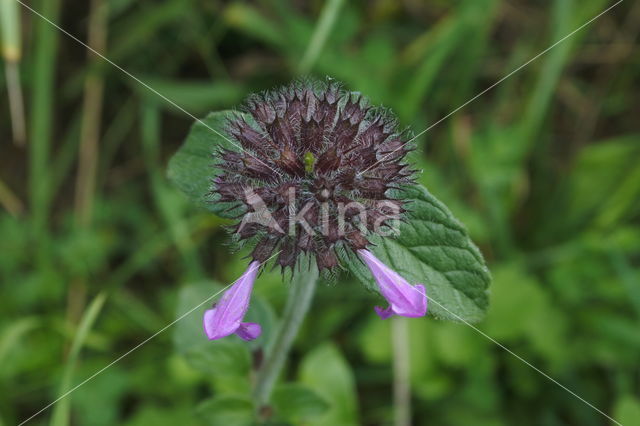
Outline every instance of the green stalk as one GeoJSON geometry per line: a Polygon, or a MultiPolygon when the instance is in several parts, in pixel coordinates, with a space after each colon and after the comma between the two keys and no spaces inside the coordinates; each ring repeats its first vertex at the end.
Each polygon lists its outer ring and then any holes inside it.
{"type": "MultiPolygon", "coordinates": [[[[75,219],[80,232],[91,227],[94,205],[100,134],[104,86],[104,81],[101,74],[90,71],[85,81],[78,161],[78,171],[76,179],[75,208],[75,219]]],[[[97,54],[102,54],[106,48],[108,11],[104,0],[91,0],[88,24],[88,44],[97,54]]],[[[72,324],[76,323],[85,306],[87,289],[86,276],[79,276],[70,281],[67,293],[67,321],[72,324]]],[[[102,59],[91,51],[88,56],[88,66],[89,70],[102,59]]]]}
{"type": "Polygon", "coordinates": [[[309,72],[315,63],[319,56],[335,23],[340,10],[345,0],[327,0],[324,6],[317,24],[306,51],[299,65],[299,73],[304,74],[309,72]]]}
{"type": "Polygon", "coordinates": [[[24,109],[24,104],[20,80],[20,70],[19,65],[21,57],[21,23],[18,3],[14,0],[0,0],[0,25],[2,45],[1,44],[2,55],[5,61],[5,70],[14,143],[19,146],[24,145],[26,135],[24,109]]]}
{"type": "Polygon", "coordinates": [[[14,0],[0,0],[0,25],[2,44],[2,54],[6,61],[19,62],[21,55],[21,42],[20,21],[19,4],[14,0]]]}
{"type": "MultiPolygon", "coordinates": [[[[98,159],[101,122],[104,88],[104,80],[101,72],[91,71],[103,59],[90,51],[88,58],[89,73],[85,81],[83,105],[83,110],[78,171],[76,182],[76,191],[75,208],[76,220],[81,227],[88,227],[92,220],[98,159]]],[[[88,44],[95,51],[102,55],[106,49],[107,34],[108,2],[101,0],[91,0],[91,5],[88,26],[88,44]]]]}
{"type": "MultiPolygon", "coordinates": [[[[38,257],[40,261],[45,260],[44,256],[48,243],[47,226],[50,198],[49,190],[50,148],[53,131],[52,121],[55,109],[53,105],[53,98],[59,31],[47,21],[36,17],[34,21],[36,28],[36,34],[34,42],[35,49],[33,67],[33,77],[31,121],[30,164],[29,190],[31,199],[32,223],[33,236],[38,243],[39,250],[38,257]]],[[[61,6],[61,0],[42,0],[40,10],[41,14],[53,22],[57,22],[61,6]]]]}
{"type": "Polygon", "coordinates": [[[26,128],[24,112],[24,103],[20,79],[20,67],[18,61],[13,61],[5,60],[5,72],[7,83],[7,88],[9,99],[9,105],[13,136],[14,143],[18,146],[24,146],[26,137],[26,128]]]}
{"type": "Polygon", "coordinates": [[[318,277],[318,270],[314,261],[308,268],[298,267],[292,282],[291,287],[279,329],[262,365],[258,371],[253,396],[255,406],[258,410],[267,404],[276,381],[281,372],[294,340],[305,317],[310,307],[315,290],[318,277]]]}

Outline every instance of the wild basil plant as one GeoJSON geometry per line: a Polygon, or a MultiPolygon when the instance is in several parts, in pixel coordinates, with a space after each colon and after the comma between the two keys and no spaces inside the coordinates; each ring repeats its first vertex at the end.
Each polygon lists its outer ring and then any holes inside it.
{"type": "Polygon", "coordinates": [[[313,295],[318,274],[332,281],[342,272],[350,271],[368,288],[379,293],[389,306],[374,309],[383,320],[391,316],[420,317],[427,313],[428,299],[430,315],[444,319],[473,322],[481,319],[487,307],[490,276],[479,251],[470,240],[466,231],[445,206],[412,179],[416,174],[406,156],[412,149],[410,132],[400,130],[392,113],[383,108],[374,106],[361,94],[347,91],[331,80],[324,82],[296,82],[286,87],[250,96],[238,111],[215,112],[194,125],[184,145],[170,162],[169,175],[176,184],[198,204],[218,215],[236,221],[230,228],[231,240],[250,253],[247,270],[203,316],[203,339],[217,340],[235,334],[245,340],[258,339],[262,332],[260,324],[245,321],[253,287],[262,269],[269,265],[290,271],[298,287],[292,287],[281,327],[259,370],[254,397],[259,406],[268,401],[270,392],[313,295]]]}

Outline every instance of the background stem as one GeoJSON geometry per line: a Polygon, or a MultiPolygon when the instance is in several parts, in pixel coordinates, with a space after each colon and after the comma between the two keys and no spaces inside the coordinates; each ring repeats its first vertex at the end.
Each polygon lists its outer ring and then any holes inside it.
{"type": "MultiPolygon", "coordinates": [[[[84,232],[91,228],[94,205],[101,123],[103,103],[104,79],[101,70],[95,68],[101,61],[100,57],[89,50],[87,61],[89,72],[84,84],[84,94],[78,160],[78,172],[76,177],[75,194],[75,218],[78,232],[84,232]]],[[[107,2],[103,0],[91,0],[90,12],[88,23],[88,45],[100,54],[104,54],[106,47],[108,17],[107,2]]],[[[75,324],[79,321],[85,306],[87,294],[87,276],[78,276],[71,280],[67,293],[67,319],[70,324],[75,324]]]]}
{"type": "MultiPolygon", "coordinates": [[[[85,81],[84,92],[81,133],[79,149],[79,163],[76,181],[75,212],[78,225],[82,227],[89,227],[92,221],[99,150],[99,144],[104,92],[104,78],[101,70],[96,67],[102,60],[95,54],[89,51],[88,56],[88,63],[89,73],[85,81]]],[[[100,54],[104,54],[106,49],[108,16],[107,3],[103,0],[92,0],[88,24],[88,43],[90,47],[100,54]]]]}
{"type": "MultiPolygon", "coordinates": [[[[33,241],[37,241],[36,249],[38,262],[40,267],[48,267],[50,263],[48,248],[49,244],[48,222],[51,198],[50,187],[50,179],[51,161],[50,157],[51,145],[54,133],[54,102],[59,31],[44,19],[34,20],[35,33],[32,66],[30,129],[29,164],[29,188],[33,241]]],[[[62,0],[44,0],[39,3],[38,11],[50,21],[57,22],[61,9],[62,0]]]]}
{"type": "Polygon", "coordinates": [[[7,83],[7,88],[9,99],[9,105],[12,127],[14,143],[19,146],[25,145],[26,133],[26,128],[24,112],[24,103],[20,80],[20,73],[18,61],[9,61],[7,60],[5,64],[5,71],[7,83]]]}
{"type": "Polygon", "coordinates": [[[19,5],[15,0],[0,0],[0,49],[5,62],[5,75],[9,100],[9,109],[13,134],[13,139],[15,144],[20,146],[24,145],[26,136],[26,128],[24,110],[24,104],[20,78],[19,64],[22,56],[22,47],[21,34],[22,32],[19,5]]]}
{"type": "Polygon", "coordinates": [[[268,402],[276,380],[281,371],[292,344],[311,304],[318,277],[318,270],[315,262],[311,262],[309,268],[299,267],[292,281],[289,295],[278,331],[263,363],[258,371],[253,397],[258,410],[268,402]]]}
{"type": "Polygon", "coordinates": [[[406,318],[396,316],[392,318],[392,329],[393,363],[393,369],[394,379],[393,383],[394,399],[394,426],[411,426],[411,401],[410,378],[410,364],[408,323],[406,318]]]}

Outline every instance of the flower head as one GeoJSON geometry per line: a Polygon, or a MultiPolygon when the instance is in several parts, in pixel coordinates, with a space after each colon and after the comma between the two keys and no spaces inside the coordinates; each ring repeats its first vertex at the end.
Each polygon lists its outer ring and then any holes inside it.
{"type": "Polygon", "coordinates": [[[389,307],[385,309],[379,307],[375,307],[376,312],[383,320],[394,315],[409,317],[420,317],[425,315],[427,310],[427,297],[425,292],[425,288],[421,283],[413,286],[397,273],[391,269],[374,256],[369,250],[358,250],[358,253],[368,267],[377,283],[381,293],[389,303],[389,307]]]}
{"type": "Polygon", "coordinates": [[[390,195],[388,190],[412,181],[413,171],[403,162],[408,149],[408,135],[397,130],[396,120],[384,109],[371,106],[361,94],[344,91],[336,82],[316,83],[297,82],[287,87],[250,97],[243,107],[249,115],[236,115],[228,122],[228,133],[245,152],[223,149],[217,153],[219,168],[223,171],[214,178],[212,190],[218,201],[231,202],[243,207],[242,220],[232,228],[237,239],[255,244],[251,255],[254,261],[264,262],[277,252],[277,262],[283,269],[293,267],[302,252],[314,255],[320,270],[331,270],[338,266],[336,251],[343,247],[354,252],[369,246],[368,233],[379,233],[380,228],[404,214],[403,201],[390,195]]]}
{"type": "Polygon", "coordinates": [[[252,340],[260,336],[261,332],[261,325],[254,323],[242,322],[249,306],[250,299],[253,286],[260,264],[259,262],[253,261],[245,272],[223,295],[217,304],[212,308],[205,312],[203,321],[204,331],[210,340],[216,340],[234,333],[245,340],[252,340]]]}

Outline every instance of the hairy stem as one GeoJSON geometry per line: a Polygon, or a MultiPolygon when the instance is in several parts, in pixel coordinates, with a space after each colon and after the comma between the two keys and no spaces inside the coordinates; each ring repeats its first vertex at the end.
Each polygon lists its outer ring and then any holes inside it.
{"type": "Polygon", "coordinates": [[[393,367],[394,417],[394,426],[411,426],[411,404],[410,381],[410,369],[409,346],[408,323],[406,318],[400,317],[392,317],[392,324],[393,367]]]}
{"type": "Polygon", "coordinates": [[[298,268],[294,277],[279,329],[262,365],[258,371],[253,396],[256,407],[259,409],[268,403],[274,385],[283,367],[293,342],[310,306],[315,290],[318,277],[318,270],[314,261],[308,269],[303,267],[298,268]]]}

